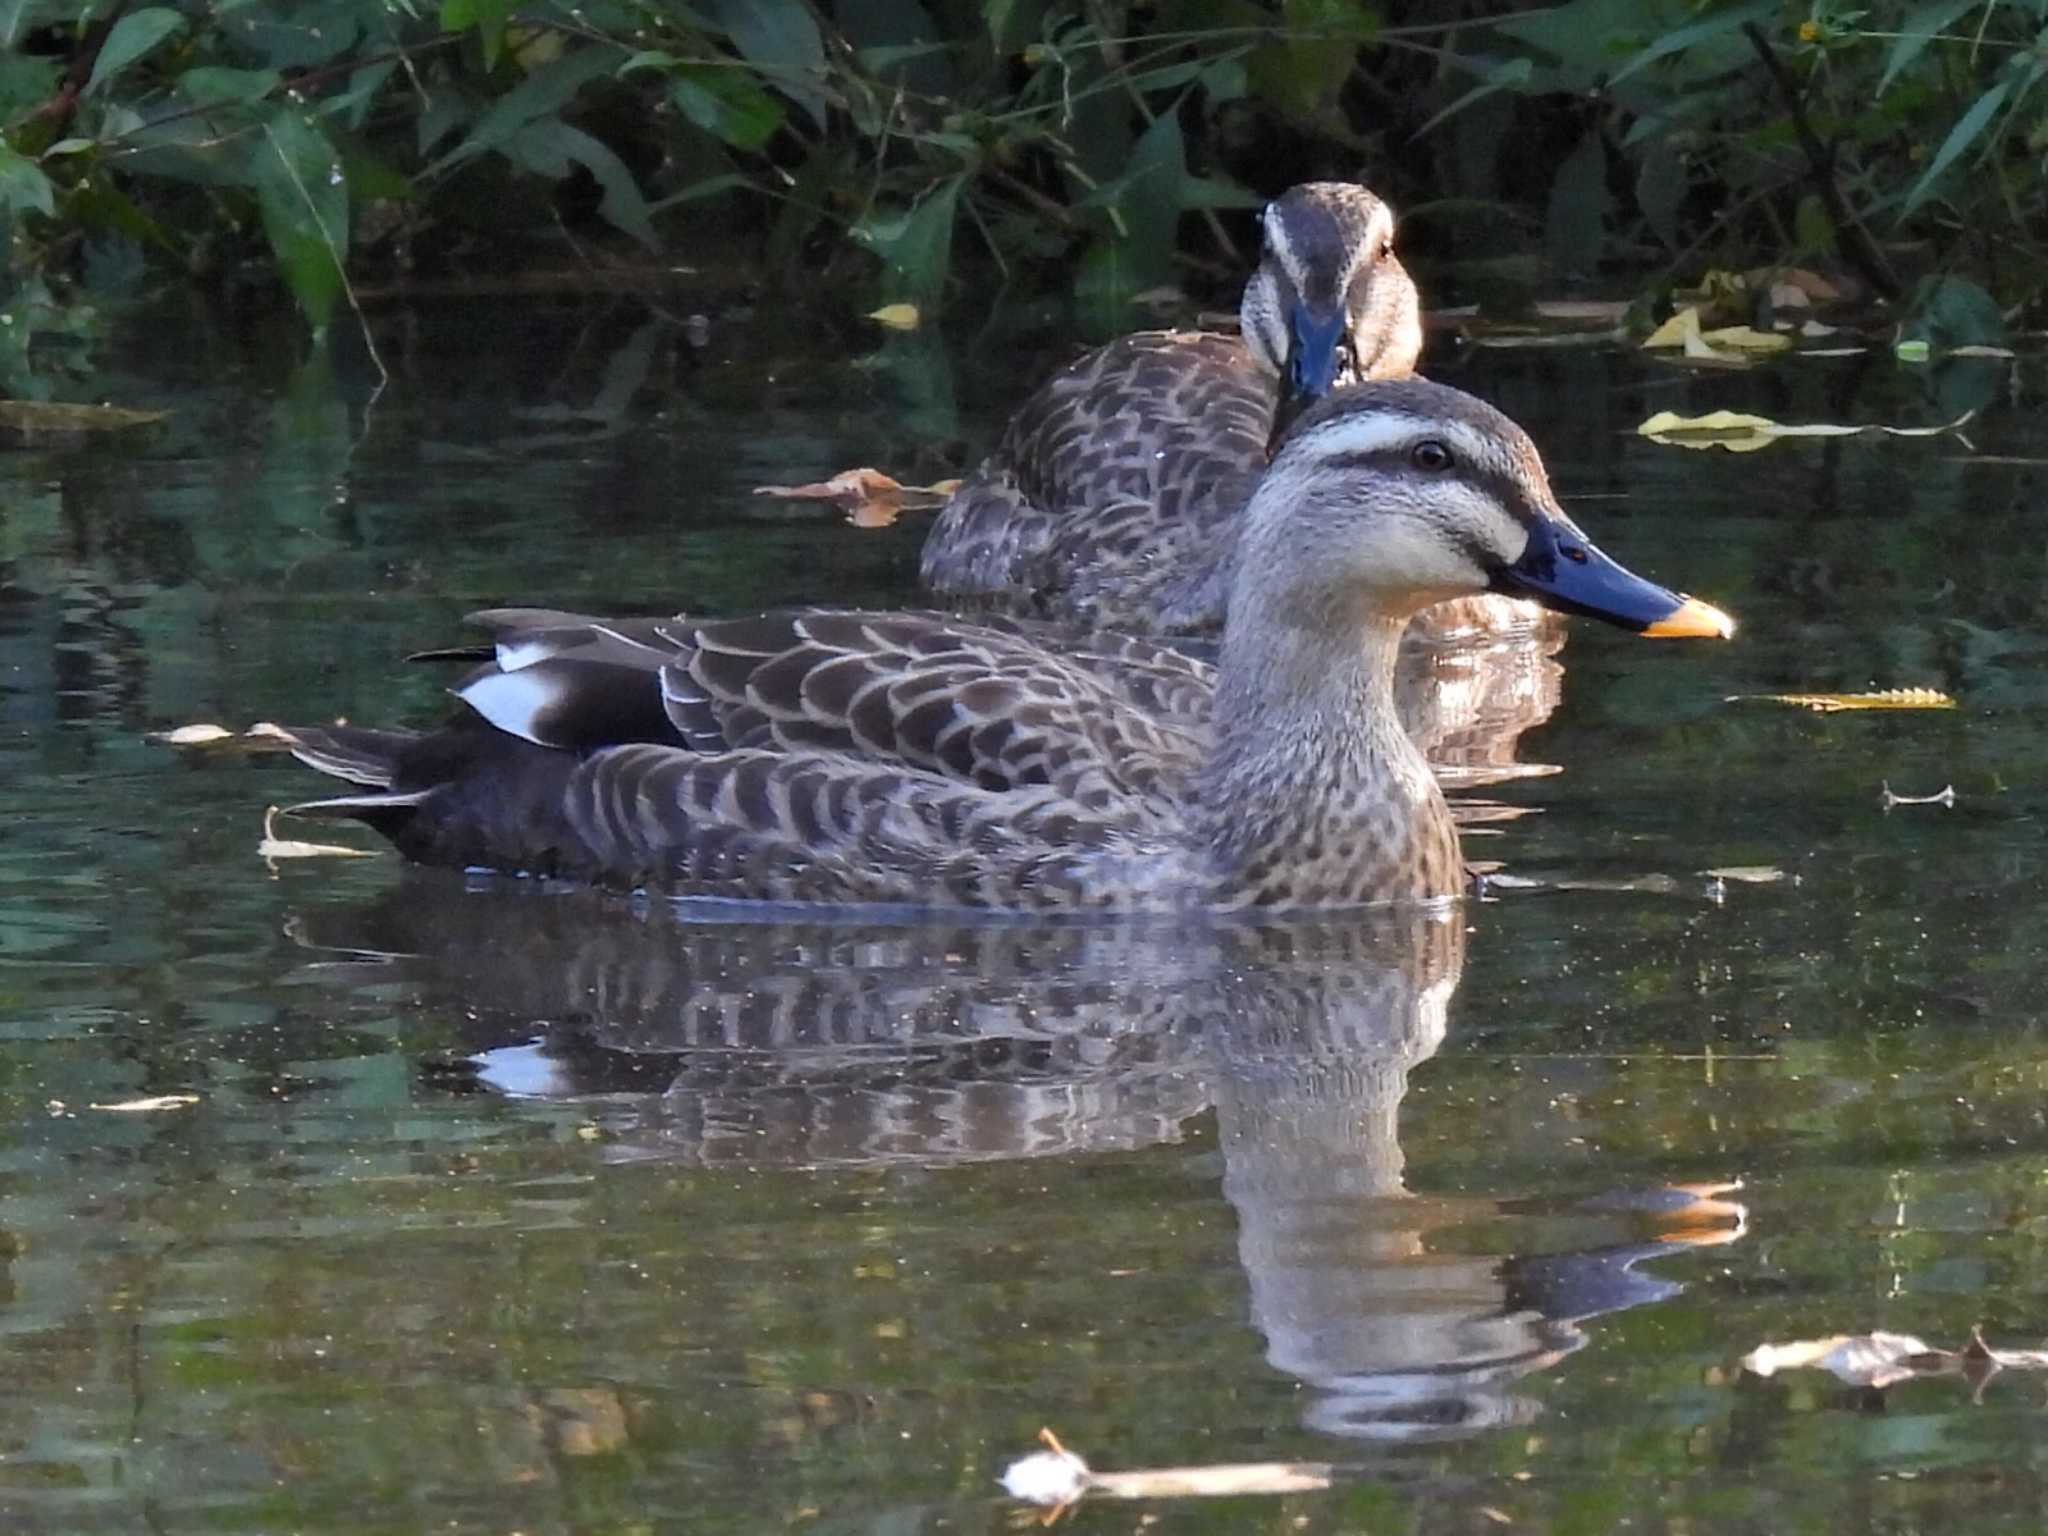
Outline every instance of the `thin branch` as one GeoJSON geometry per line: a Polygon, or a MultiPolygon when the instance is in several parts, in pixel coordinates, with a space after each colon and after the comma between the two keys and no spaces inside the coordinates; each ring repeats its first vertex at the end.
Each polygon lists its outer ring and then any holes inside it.
{"type": "Polygon", "coordinates": [[[1835,175],[1835,148],[1822,142],[1807,115],[1803,92],[1759,27],[1750,21],[1740,28],[1773,80],[1788,109],[1796,135],[1807,160],[1811,177],[1844,258],[1885,298],[1897,300],[1904,288],[1864,224],[1849,207],[1835,175]]]}

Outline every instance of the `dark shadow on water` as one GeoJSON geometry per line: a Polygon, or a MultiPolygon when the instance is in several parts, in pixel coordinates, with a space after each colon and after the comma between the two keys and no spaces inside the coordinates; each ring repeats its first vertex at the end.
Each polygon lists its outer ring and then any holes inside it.
{"type": "Polygon", "coordinates": [[[1375,912],[1280,924],[984,926],[678,922],[661,904],[500,884],[481,891],[423,873],[365,907],[309,909],[292,923],[298,942],[405,990],[411,1008],[461,1020],[466,1056],[429,1069],[443,1087],[584,1105],[602,1131],[610,1160],[749,1169],[931,1167],[1138,1148],[1181,1139],[1197,1117],[1212,1111],[1252,1314],[1272,1366],[1312,1388],[1302,1419],[1320,1433],[1392,1442],[1460,1436],[1539,1414],[1514,1385],[1583,1346],[1587,1318],[1664,1299],[1682,1287],[1636,1266],[1661,1253],[1740,1237],[1744,1213],[1715,1186],[1626,1191],[1553,1209],[1530,1204],[1522,1191],[1413,1199],[1405,1189],[1398,1117],[1411,1073],[1438,1051],[1465,960],[1467,911],[1375,912]],[[1436,1235],[1481,1228],[1498,1242],[1484,1251],[1438,1250],[1436,1235]]]}

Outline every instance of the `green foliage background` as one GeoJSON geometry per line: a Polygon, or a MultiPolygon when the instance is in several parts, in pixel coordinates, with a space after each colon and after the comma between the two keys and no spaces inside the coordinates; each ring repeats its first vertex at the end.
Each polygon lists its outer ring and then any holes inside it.
{"type": "Polygon", "coordinates": [[[774,278],[936,308],[993,279],[1018,292],[1071,293],[1098,324],[1115,324],[1132,297],[1167,281],[1234,280],[1248,260],[1241,210],[1306,176],[1365,177],[1407,214],[1410,247],[1529,293],[1767,260],[1834,265],[1892,298],[1929,273],[1965,274],[2008,311],[2039,296],[2048,147],[2048,0],[1933,0],[1852,7],[1767,0],[1580,0],[1550,8],[1324,0],[586,0],[181,0],[0,0],[0,232],[9,244],[0,353],[79,324],[80,303],[171,277],[273,274],[319,331],[358,280],[420,270],[465,274],[564,258],[654,266],[680,252],[738,248],[774,278]]]}

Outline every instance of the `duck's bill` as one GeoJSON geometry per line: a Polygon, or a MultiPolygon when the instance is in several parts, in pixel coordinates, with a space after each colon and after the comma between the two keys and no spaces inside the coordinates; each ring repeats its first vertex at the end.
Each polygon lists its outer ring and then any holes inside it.
{"type": "Polygon", "coordinates": [[[1268,451],[1275,449],[1290,424],[1308,407],[1331,392],[1343,370],[1350,341],[1347,312],[1341,306],[1324,315],[1304,303],[1297,303],[1289,313],[1289,348],[1282,375],[1280,397],[1268,451]]]}
{"type": "Polygon", "coordinates": [[[1654,638],[1729,638],[1736,626],[1732,617],[1695,598],[1679,594],[1635,575],[1575,532],[1545,522],[1537,525],[1521,558],[1495,573],[1493,588],[1500,593],[1529,598],[1558,611],[1590,617],[1654,638]]]}

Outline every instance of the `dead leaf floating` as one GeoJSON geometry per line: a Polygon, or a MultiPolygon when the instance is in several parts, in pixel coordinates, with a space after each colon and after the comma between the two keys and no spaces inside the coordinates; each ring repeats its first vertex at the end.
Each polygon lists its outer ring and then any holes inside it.
{"type": "Polygon", "coordinates": [[[921,322],[921,313],[916,305],[908,302],[887,304],[869,313],[866,317],[889,329],[907,332],[917,330],[921,322]]]}
{"type": "Polygon", "coordinates": [[[1784,438],[1834,438],[1859,436],[1932,437],[1958,432],[1970,419],[1970,412],[1950,423],[1929,427],[1907,428],[1873,424],[1856,425],[1824,423],[1784,424],[1756,415],[1722,410],[1687,418],[1670,411],[1658,412],[1637,426],[1638,434],[1664,445],[1698,449],[1721,448],[1731,452],[1753,452],[1784,438]]]}
{"type": "Polygon", "coordinates": [[[1061,1512],[1089,1493],[1120,1499],[1220,1497],[1322,1490],[1333,1486],[1338,1468],[1326,1463],[1274,1462],[1175,1467],[1108,1473],[1093,1471],[1082,1458],[1067,1450],[1049,1428],[1039,1431],[1045,1448],[1007,1466],[1000,1481],[1011,1497],[1061,1512]]]}
{"type": "Polygon", "coordinates": [[[40,433],[61,433],[78,434],[124,430],[155,423],[166,419],[168,412],[131,409],[104,405],[0,399],[0,426],[27,434],[40,433]]]}
{"type": "Polygon", "coordinates": [[[793,486],[771,485],[754,487],[753,495],[792,500],[822,500],[842,508],[853,526],[870,529],[889,527],[904,510],[931,510],[942,506],[961,482],[957,479],[945,480],[926,486],[906,486],[873,467],[860,467],[840,472],[825,481],[793,486]]]}
{"type": "Polygon", "coordinates": [[[1759,331],[1747,325],[1727,326],[1709,330],[1703,329],[1698,308],[1689,306],[1679,310],[1641,342],[1644,349],[1656,351],[1676,350],[1686,362],[1737,367],[1746,366],[1757,358],[1787,351],[1794,345],[1790,335],[1759,331]]]}
{"type": "Polygon", "coordinates": [[[172,1093],[112,1102],[93,1102],[87,1107],[96,1111],[116,1113],[151,1113],[194,1106],[201,1102],[198,1095],[187,1093],[172,1093]]]}
{"type": "Polygon", "coordinates": [[[276,805],[265,808],[264,835],[258,846],[258,856],[270,862],[286,859],[329,857],[361,858],[374,856],[374,850],[362,849],[344,845],[324,844],[277,838],[274,831],[274,820],[281,810],[276,805]]]}
{"type": "Polygon", "coordinates": [[[1862,1335],[1836,1335],[1814,1340],[1761,1345],[1742,1358],[1743,1368],[1764,1378],[1788,1369],[1822,1369],[1850,1386],[1881,1389],[1907,1379],[1958,1374],[1980,1386],[2004,1369],[2048,1370],[2048,1351],[1996,1349],[1988,1345],[1979,1329],[1973,1329],[1969,1341],[1960,1351],[1932,1347],[1916,1336],[1878,1331],[1862,1335]]]}
{"type": "Polygon", "coordinates": [[[1956,795],[1953,785],[1947,785],[1941,791],[1931,794],[1914,796],[1897,794],[1891,790],[1887,780],[1881,784],[1880,799],[1881,808],[1887,812],[1896,807],[1924,805],[1938,805],[1946,809],[1953,809],[1956,803],[1956,795]]]}
{"type": "Polygon", "coordinates": [[[1950,695],[1931,688],[1911,687],[1859,693],[1813,693],[1743,694],[1726,696],[1723,702],[1770,703],[1805,709],[1820,713],[1896,710],[1948,710],[1957,708],[1957,701],[1950,695]]]}

